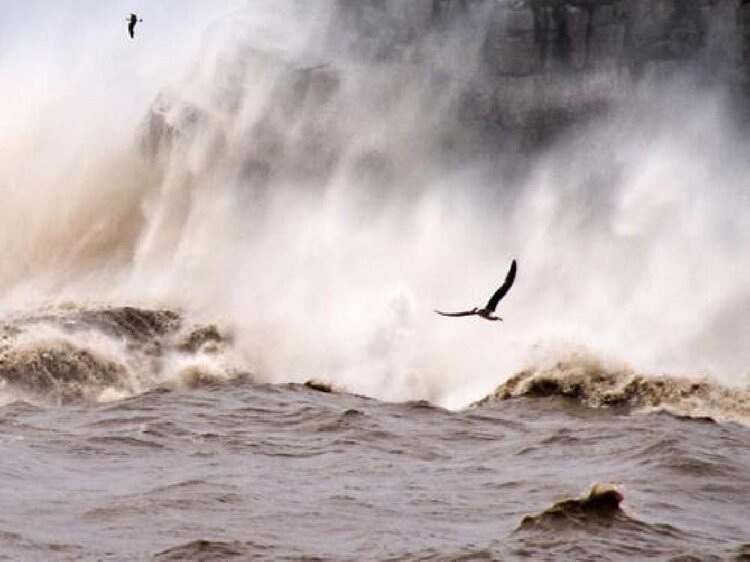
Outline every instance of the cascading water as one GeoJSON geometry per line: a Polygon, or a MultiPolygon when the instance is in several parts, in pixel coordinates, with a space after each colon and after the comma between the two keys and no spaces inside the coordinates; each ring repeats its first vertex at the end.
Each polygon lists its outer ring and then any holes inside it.
{"type": "Polygon", "coordinates": [[[216,0],[0,1],[0,463],[0,557],[23,560],[90,559],[547,560],[746,559],[750,550],[750,460],[747,449],[750,414],[750,259],[748,106],[750,6],[737,0],[216,0]],[[432,311],[481,307],[503,279],[513,258],[519,265],[515,283],[497,310],[504,322],[438,316],[432,311]],[[125,28],[130,12],[142,19],[132,40],[125,28]]]}
{"type": "MultiPolygon", "coordinates": [[[[750,285],[747,249],[750,233],[741,209],[747,200],[746,140],[732,123],[734,109],[722,88],[701,88],[686,74],[666,83],[628,82],[609,69],[575,83],[560,74],[558,87],[545,92],[492,78],[484,60],[490,25],[498,25],[479,2],[471,14],[432,28],[423,2],[389,20],[378,9],[332,2],[309,7],[283,3],[281,15],[262,2],[213,25],[181,76],[163,84],[137,119],[135,108],[88,104],[82,90],[45,101],[42,118],[17,120],[13,136],[4,139],[1,279],[5,305],[14,308],[67,300],[82,306],[134,304],[179,309],[197,322],[218,320],[231,326],[236,354],[258,380],[283,381],[319,378],[360,393],[391,400],[426,399],[451,406],[465,405],[532,361],[578,346],[645,371],[714,375],[727,382],[741,382],[747,371],[745,306],[750,285]],[[554,92],[568,92],[567,109],[603,106],[578,125],[547,130],[546,140],[533,149],[511,138],[519,130],[482,122],[482,97],[490,83],[505,101],[507,120],[543,110],[554,92]],[[495,287],[513,256],[521,264],[518,282],[502,306],[507,320],[500,327],[437,318],[432,308],[480,304],[495,287]]],[[[83,74],[108,64],[103,58],[83,74]]]]}

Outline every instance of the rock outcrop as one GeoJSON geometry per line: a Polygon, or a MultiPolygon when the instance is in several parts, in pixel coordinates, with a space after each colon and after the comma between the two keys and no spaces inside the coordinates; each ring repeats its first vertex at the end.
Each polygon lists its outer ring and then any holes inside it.
{"type": "Polygon", "coordinates": [[[410,148],[430,141],[459,160],[479,152],[516,154],[552,143],[560,134],[613,108],[642,84],[689,76],[696,84],[721,85],[746,100],[750,89],[750,1],[741,0],[336,0],[323,50],[300,58],[230,43],[226,60],[206,73],[212,77],[200,99],[163,95],[156,100],[144,126],[143,144],[147,155],[167,154],[175,144],[200,138],[216,152],[225,151],[238,122],[243,133],[242,164],[237,176],[263,194],[270,183],[306,181],[325,184],[346,160],[353,175],[381,186],[390,183],[398,164],[383,154],[402,155],[407,161],[410,148]],[[362,116],[376,114],[386,108],[392,121],[399,105],[422,112],[419,129],[391,125],[368,141],[372,146],[353,146],[362,116]],[[250,92],[267,93],[252,99],[257,111],[242,109],[250,92]]]}
{"type": "Polygon", "coordinates": [[[750,3],[745,0],[414,0],[407,2],[396,0],[339,1],[339,14],[349,33],[351,51],[374,60],[390,60],[410,64],[424,64],[424,53],[434,53],[434,47],[453,33],[464,33],[459,42],[467,51],[464,66],[475,69],[458,102],[458,120],[469,128],[480,129],[481,144],[511,143],[532,146],[546,143],[567,126],[599,113],[627,94],[630,87],[645,81],[657,82],[690,75],[703,84],[719,84],[745,96],[750,90],[750,3]]]}
{"type": "Polygon", "coordinates": [[[743,0],[412,0],[408,2],[397,0],[339,0],[340,11],[348,26],[362,43],[379,44],[380,48],[371,50],[381,56],[402,54],[406,46],[430,31],[460,22],[476,28],[477,36],[484,37],[483,54],[489,70],[501,76],[526,76],[558,71],[589,71],[612,68],[626,68],[636,76],[689,62],[704,64],[712,70],[726,72],[729,79],[747,81],[750,68],[750,3],[743,0]]]}

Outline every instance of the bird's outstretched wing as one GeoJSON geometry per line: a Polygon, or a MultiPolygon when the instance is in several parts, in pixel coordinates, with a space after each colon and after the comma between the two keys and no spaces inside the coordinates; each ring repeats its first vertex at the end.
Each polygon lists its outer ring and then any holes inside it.
{"type": "Polygon", "coordinates": [[[443,316],[454,317],[460,317],[467,316],[476,315],[476,309],[472,310],[459,312],[444,312],[435,310],[436,313],[443,316]]]}
{"type": "Polygon", "coordinates": [[[489,300],[485,308],[492,311],[495,310],[499,302],[506,294],[514,283],[516,272],[516,262],[514,259],[503,283],[489,300]]]}

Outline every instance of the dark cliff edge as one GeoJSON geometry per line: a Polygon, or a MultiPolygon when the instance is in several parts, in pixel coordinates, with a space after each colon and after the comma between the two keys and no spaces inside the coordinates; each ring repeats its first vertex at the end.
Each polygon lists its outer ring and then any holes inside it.
{"type": "Polygon", "coordinates": [[[414,0],[408,3],[389,0],[339,1],[341,19],[335,23],[336,34],[348,28],[351,47],[364,58],[401,61],[418,65],[424,63],[425,42],[442,42],[452,33],[463,33],[463,44],[475,42],[476,57],[473,74],[463,89],[457,113],[461,123],[482,131],[482,140],[513,138],[523,146],[532,147],[543,145],[568,126],[597,115],[645,84],[661,84],[676,80],[690,80],[691,86],[707,88],[721,87],[746,109],[750,86],[750,3],[745,0],[414,0]]]}
{"type": "MultiPolygon", "coordinates": [[[[695,104],[692,92],[720,93],[738,115],[733,123],[748,123],[750,93],[750,2],[739,0],[334,0],[304,53],[264,50],[245,42],[228,39],[218,65],[207,64],[196,75],[203,97],[191,97],[180,91],[165,92],[156,99],[142,126],[142,146],[147,157],[165,161],[175,147],[199,142],[207,155],[225,152],[238,125],[243,132],[237,176],[262,199],[271,185],[288,182],[322,186],[336,173],[357,178],[357,183],[385,192],[402,178],[401,184],[418,184],[420,154],[439,154],[431,160],[447,167],[475,158],[524,164],[519,155],[536,154],[578,128],[627,106],[629,100],[646,100],[645,108],[661,98],[654,115],[682,95],[686,112],[695,104]],[[388,133],[365,144],[359,131],[365,122],[388,133]],[[376,116],[377,126],[366,120],[376,116]]],[[[634,119],[649,121],[644,112],[634,119]]]]}

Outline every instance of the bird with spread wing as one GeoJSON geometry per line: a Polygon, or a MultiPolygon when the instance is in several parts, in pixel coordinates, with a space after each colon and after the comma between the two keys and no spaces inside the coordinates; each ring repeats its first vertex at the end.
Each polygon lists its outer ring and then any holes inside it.
{"type": "Polygon", "coordinates": [[[458,312],[443,312],[435,309],[435,312],[443,316],[454,317],[475,316],[479,316],[487,320],[494,321],[502,321],[502,317],[495,314],[495,311],[499,302],[507,293],[513,284],[515,279],[517,266],[515,260],[513,260],[503,283],[492,296],[483,308],[474,308],[470,310],[458,312]]]}

